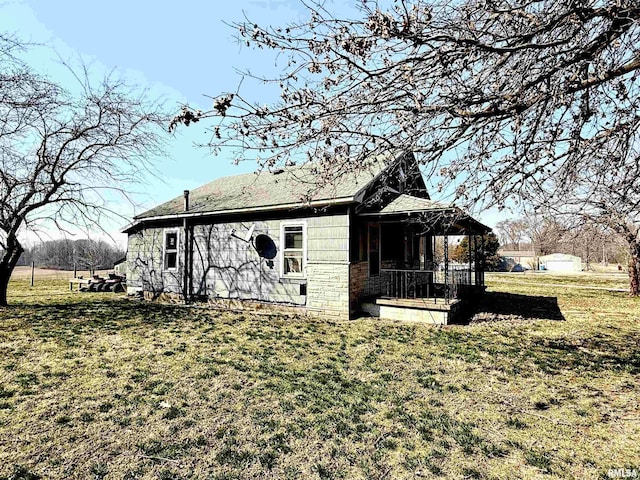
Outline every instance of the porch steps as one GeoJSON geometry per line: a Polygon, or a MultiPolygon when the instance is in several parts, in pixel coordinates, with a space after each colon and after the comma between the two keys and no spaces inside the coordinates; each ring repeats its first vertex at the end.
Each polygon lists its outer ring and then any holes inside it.
{"type": "Polygon", "coordinates": [[[373,317],[392,320],[422,323],[441,325],[446,325],[455,322],[462,310],[463,303],[460,299],[450,300],[448,304],[442,299],[422,299],[418,298],[414,299],[400,299],[396,298],[380,297],[361,305],[362,310],[373,317]]]}

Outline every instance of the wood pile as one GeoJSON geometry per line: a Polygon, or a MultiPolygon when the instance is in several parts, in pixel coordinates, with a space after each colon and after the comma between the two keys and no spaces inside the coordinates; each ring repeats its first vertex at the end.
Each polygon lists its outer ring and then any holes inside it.
{"type": "Polygon", "coordinates": [[[88,283],[80,287],[80,291],[87,292],[112,292],[119,293],[125,291],[126,281],[126,277],[110,273],[107,278],[100,277],[99,275],[94,275],[89,279],[88,283]]]}

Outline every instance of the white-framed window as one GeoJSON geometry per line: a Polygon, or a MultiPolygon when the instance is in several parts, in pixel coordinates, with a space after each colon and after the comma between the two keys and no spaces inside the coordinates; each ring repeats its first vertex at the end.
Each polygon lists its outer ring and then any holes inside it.
{"type": "Polygon", "coordinates": [[[281,224],[280,248],[281,256],[281,275],[285,277],[293,277],[304,278],[306,274],[306,224],[299,222],[297,223],[285,223],[281,224]]]}
{"type": "Polygon", "coordinates": [[[170,271],[178,269],[179,234],[179,230],[175,229],[166,229],[164,232],[163,255],[163,268],[170,271]]]}

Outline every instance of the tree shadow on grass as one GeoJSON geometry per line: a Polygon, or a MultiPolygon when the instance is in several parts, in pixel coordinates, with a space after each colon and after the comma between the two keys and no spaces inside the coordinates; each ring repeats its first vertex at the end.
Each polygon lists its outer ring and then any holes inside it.
{"type": "Polygon", "coordinates": [[[508,328],[473,330],[443,330],[443,334],[456,335],[466,334],[467,342],[454,342],[448,337],[443,343],[452,354],[465,356],[470,361],[477,361],[482,357],[479,352],[488,353],[495,361],[513,359],[507,368],[520,372],[527,370],[527,364],[532,364],[547,374],[563,375],[570,371],[577,375],[589,375],[602,371],[626,371],[636,376],[640,371],[640,332],[625,331],[624,335],[609,326],[605,331],[595,322],[592,329],[586,328],[580,331],[568,333],[564,330],[553,330],[553,334],[531,335],[529,329],[510,328],[519,324],[544,320],[565,321],[555,297],[535,296],[497,292],[487,292],[478,305],[470,320],[470,324],[495,323],[497,328],[503,322],[508,328]]]}
{"type": "Polygon", "coordinates": [[[469,319],[469,323],[475,323],[509,321],[528,321],[545,320],[564,321],[565,319],[560,310],[556,297],[535,296],[498,292],[486,292],[482,297],[476,310],[469,319]]]}
{"type": "Polygon", "coordinates": [[[21,304],[17,302],[0,311],[0,322],[11,319],[11,323],[2,323],[3,330],[18,330],[27,326],[35,334],[45,338],[74,339],[79,335],[95,335],[99,333],[110,333],[114,334],[126,329],[137,328],[166,328],[179,330],[186,329],[194,322],[214,322],[217,312],[211,312],[196,310],[177,305],[172,305],[123,299],[112,300],[94,299],[84,299],[77,301],[21,304]]]}
{"type": "MultiPolygon", "coordinates": [[[[614,371],[626,371],[633,375],[640,373],[640,353],[636,347],[640,342],[640,333],[634,333],[623,335],[609,335],[596,333],[587,337],[549,339],[545,338],[538,338],[532,339],[531,351],[537,352],[533,357],[536,364],[546,373],[557,374],[570,370],[582,375],[592,372],[607,370],[614,371]]],[[[627,387],[634,388],[630,383],[627,387]]],[[[624,384],[619,388],[625,388],[624,384]]]]}

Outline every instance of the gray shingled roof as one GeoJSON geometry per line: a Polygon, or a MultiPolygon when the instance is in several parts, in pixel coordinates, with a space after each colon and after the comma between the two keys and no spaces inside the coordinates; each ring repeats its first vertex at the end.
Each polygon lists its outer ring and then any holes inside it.
{"type": "Polygon", "coordinates": [[[411,196],[412,195],[401,194],[395,199],[383,208],[378,214],[391,214],[408,212],[427,211],[432,211],[452,209],[452,206],[437,201],[411,196]]]}
{"type": "MultiPolygon", "coordinates": [[[[313,164],[285,168],[281,173],[260,172],[220,178],[191,191],[189,198],[189,213],[212,213],[248,210],[252,209],[304,204],[306,200],[311,202],[343,200],[351,199],[387,166],[391,157],[382,155],[372,159],[365,169],[342,175],[335,184],[318,188],[315,181],[317,177],[313,164]]],[[[136,216],[134,220],[142,220],[148,218],[184,214],[184,199],[182,195],[136,216]]]]}

